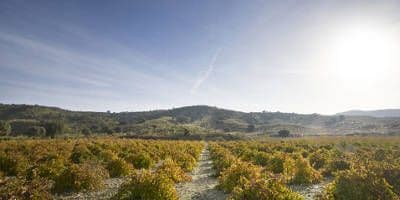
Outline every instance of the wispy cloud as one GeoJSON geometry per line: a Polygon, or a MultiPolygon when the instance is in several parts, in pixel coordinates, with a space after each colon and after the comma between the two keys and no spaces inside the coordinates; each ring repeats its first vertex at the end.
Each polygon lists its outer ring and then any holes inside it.
{"type": "MultiPolygon", "coordinates": [[[[186,90],[183,83],[188,82],[185,77],[175,78],[180,74],[152,73],[153,71],[146,70],[148,66],[161,65],[149,58],[145,58],[134,50],[111,41],[106,42],[98,38],[88,40],[80,35],[71,35],[73,39],[89,45],[95,44],[109,50],[106,54],[97,55],[83,48],[72,48],[58,41],[47,41],[40,38],[30,37],[16,33],[0,32],[0,81],[3,85],[0,89],[4,94],[5,90],[8,95],[0,100],[4,101],[8,99],[21,99],[28,96],[32,97],[32,93],[45,99],[63,104],[53,96],[61,96],[74,97],[78,99],[97,99],[108,100],[111,105],[115,99],[140,105],[157,99],[167,103],[178,97],[177,93],[186,90]]],[[[42,102],[29,102],[33,104],[42,102]]]]}
{"type": "MultiPolygon", "coordinates": [[[[126,61],[117,57],[107,56],[99,56],[88,54],[77,49],[70,49],[58,44],[53,44],[46,42],[21,36],[15,34],[13,35],[0,32],[0,41],[4,41],[15,44],[17,48],[22,49],[21,55],[28,57],[30,59],[10,59],[11,63],[1,63],[5,66],[9,65],[16,69],[34,74],[43,74],[51,72],[60,72],[58,73],[49,73],[52,75],[60,76],[65,80],[77,80],[86,83],[95,83],[94,86],[101,86],[96,82],[104,82],[100,85],[106,85],[107,82],[111,82],[116,80],[114,76],[112,79],[109,75],[117,71],[120,76],[130,75],[132,80],[132,77],[149,80],[150,81],[164,81],[160,77],[148,74],[134,69],[137,65],[142,65],[144,64],[131,61],[126,61]],[[34,52],[35,52],[41,53],[33,59],[34,52]]],[[[130,52],[125,49],[119,48],[115,48],[112,50],[118,54],[126,54],[130,52]]],[[[112,46],[107,43],[107,46],[112,46]]]]}
{"type": "Polygon", "coordinates": [[[208,78],[213,71],[214,71],[215,63],[218,57],[222,50],[222,48],[221,48],[217,50],[213,56],[211,61],[206,71],[200,75],[193,85],[190,91],[191,94],[195,94],[197,90],[208,78]]]}

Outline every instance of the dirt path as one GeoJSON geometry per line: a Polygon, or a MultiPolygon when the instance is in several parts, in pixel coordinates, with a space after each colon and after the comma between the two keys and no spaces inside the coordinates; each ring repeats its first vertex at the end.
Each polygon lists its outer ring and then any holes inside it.
{"type": "MultiPolygon", "coordinates": [[[[212,161],[209,157],[209,151],[206,144],[200,156],[197,167],[189,174],[192,178],[191,182],[177,184],[176,186],[179,196],[181,200],[226,200],[227,195],[220,191],[214,188],[218,183],[217,177],[214,177],[215,172],[212,168],[212,161]]],[[[55,199],[62,200],[67,200],[108,199],[116,194],[120,185],[124,182],[124,178],[114,178],[105,180],[105,189],[100,191],[88,192],[84,192],[55,196],[55,199]]]]}
{"type": "Polygon", "coordinates": [[[200,156],[198,163],[198,166],[189,174],[193,177],[191,182],[177,184],[176,187],[181,200],[221,200],[226,199],[226,195],[221,191],[214,188],[218,183],[218,179],[212,175],[216,174],[212,168],[212,161],[209,157],[209,151],[206,144],[200,156]]]}
{"type": "Polygon", "coordinates": [[[85,192],[66,194],[65,194],[58,196],[53,197],[58,200],[89,200],[93,199],[94,200],[103,200],[111,198],[112,196],[116,194],[120,185],[124,182],[124,178],[112,178],[105,180],[105,187],[104,189],[99,191],[85,192]]]}
{"type": "Polygon", "coordinates": [[[297,192],[304,197],[305,200],[315,200],[317,195],[325,190],[329,183],[330,183],[334,180],[332,179],[325,179],[327,180],[323,180],[321,183],[310,185],[295,185],[289,186],[293,191],[297,192]]]}

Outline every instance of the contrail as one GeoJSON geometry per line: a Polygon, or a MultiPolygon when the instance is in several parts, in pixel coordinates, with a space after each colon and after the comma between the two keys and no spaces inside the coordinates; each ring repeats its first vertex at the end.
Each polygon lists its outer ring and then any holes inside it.
{"type": "Polygon", "coordinates": [[[209,75],[213,72],[214,68],[214,65],[219,55],[222,50],[222,48],[219,48],[214,55],[208,67],[207,71],[198,78],[192,87],[190,91],[191,94],[194,94],[196,91],[201,85],[204,81],[208,79],[209,75]]]}

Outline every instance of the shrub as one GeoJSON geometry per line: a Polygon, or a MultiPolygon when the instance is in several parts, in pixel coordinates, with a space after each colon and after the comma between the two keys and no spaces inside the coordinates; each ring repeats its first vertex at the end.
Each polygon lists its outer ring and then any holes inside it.
{"type": "Polygon", "coordinates": [[[29,180],[16,178],[12,178],[6,180],[0,184],[0,199],[18,199],[47,200],[53,199],[53,198],[50,192],[50,184],[44,179],[37,179],[29,180]]]}
{"type": "Polygon", "coordinates": [[[99,153],[98,158],[98,159],[102,161],[107,163],[114,160],[118,159],[118,157],[115,153],[110,150],[103,150],[99,153]]]}
{"type": "Polygon", "coordinates": [[[3,153],[0,153],[0,171],[5,172],[3,173],[7,176],[16,176],[24,173],[28,167],[28,160],[20,155],[12,155],[14,156],[7,155],[3,153]]]}
{"type": "Polygon", "coordinates": [[[4,172],[4,174],[9,176],[13,176],[17,175],[17,167],[16,169],[17,164],[17,160],[12,158],[9,156],[5,154],[0,154],[0,171],[4,172]]]}
{"type": "Polygon", "coordinates": [[[118,158],[119,159],[115,159],[109,162],[108,163],[106,167],[111,177],[119,177],[128,175],[132,170],[132,167],[126,162],[122,159],[118,158]]]}
{"type": "Polygon", "coordinates": [[[373,171],[378,171],[379,175],[385,178],[385,180],[394,188],[392,188],[394,192],[398,195],[400,195],[400,166],[396,165],[390,165],[388,166],[382,166],[375,170],[373,171]]]}
{"type": "Polygon", "coordinates": [[[309,152],[304,150],[304,151],[301,152],[301,154],[303,158],[307,158],[308,157],[310,153],[309,152]]]}
{"type": "Polygon", "coordinates": [[[373,200],[377,199],[394,200],[399,198],[392,190],[391,186],[384,179],[379,177],[371,171],[359,169],[358,171],[352,170],[347,170],[339,173],[333,183],[327,188],[326,193],[322,199],[337,200],[373,200]]]}
{"type": "Polygon", "coordinates": [[[225,155],[225,156],[218,159],[214,160],[213,166],[216,170],[216,174],[219,175],[220,175],[221,172],[228,168],[238,160],[233,156],[229,154],[225,155]]]}
{"type": "Polygon", "coordinates": [[[71,161],[77,164],[82,163],[86,161],[94,159],[95,157],[87,147],[87,145],[80,143],[76,143],[78,144],[75,144],[70,157],[71,161]]]}
{"type": "Polygon", "coordinates": [[[93,155],[98,156],[99,156],[101,152],[105,150],[98,142],[92,141],[94,142],[92,142],[88,144],[87,143],[87,147],[93,155]]]}
{"type": "Polygon", "coordinates": [[[334,171],[340,171],[348,169],[350,169],[350,163],[344,160],[334,160],[330,162],[329,163],[328,167],[334,171]]]}
{"type": "Polygon", "coordinates": [[[244,199],[249,200],[267,200],[271,199],[278,200],[302,200],[302,197],[296,193],[285,187],[285,185],[278,181],[273,179],[268,179],[258,178],[260,179],[245,180],[243,185],[236,186],[233,191],[229,198],[233,200],[240,200],[244,199]]]}
{"type": "Polygon", "coordinates": [[[199,147],[197,148],[192,146],[192,147],[189,146],[188,150],[187,148],[187,153],[194,157],[195,158],[200,155],[200,154],[202,150],[204,145],[202,144],[196,147],[199,147]]]}
{"type": "Polygon", "coordinates": [[[381,161],[385,160],[387,156],[385,150],[381,149],[379,149],[375,151],[374,155],[374,159],[377,161],[381,161]]]}
{"type": "Polygon", "coordinates": [[[327,156],[321,151],[317,151],[309,155],[309,160],[312,167],[318,170],[319,169],[325,166],[327,160],[327,156]]]}
{"type": "Polygon", "coordinates": [[[179,153],[175,155],[174,154],[173,158],[176,163],[185,171],[189,172],[190,171],[195,167],[196,163],[197,162],[195,158],[189,154],[179,153]]]}
{"type": "Polygon", "coordinates": [[[270,159],[270,158],[269,154],[268,154],[264,152],[257,152],[254,156],[252,160],[254,163],[254,164],[262,166],[266,166],[268,163],[270,159]]]}
{"type": "Polygon", "coordinates": [[[152,172],[145,170],[140,171],[135,171],[130,178],[129,181],[123,184],[118,191],[118,192],[112,199],[118,200],[122,199],[123,200],[137,199],[150,200],[177,200],[178,196],[174,186],[174,182],[170,179],[164,176],[160,176],[159,174],[150,173],[152,172]]]}
{"type": "Polygon", "coordinates": [[[294,176],[296,168],[296,164],[295,160],[290,157],[287,157],[284,162],[283,167],[284,165],[284,172],[283,170],[284,178],[289,179],[290,179],[294,176]]]}
{"type": "Polygon", "coordinates": [[[296,148],[293,146],[284,146],[282,150],[283,152],[288,153],[292,153],[296,151],[296,148]]]}
{"type": "Polygon", "coordinates": [[[238,156],[244,161],[249,161],[247,162],[254,161],[256,157],[256,154],[258,154],[258,151],[254,150],[244,149],[243,150],[239,152],[238,156]]]}
{"type": "Polygon", "coordinates": [[[64,160],[56,156],[50,155],[40,160],[33,166],[27,169],[27,179],[31,179],[37,176],[47,178],[52,180],[59,176],[65,169],[65,165],[64,160]]]}
{"type": "Polygon", "coordinates": [[[261,169],[249,163],[239,161],[235,163],[230,167],[222,172],[221,176],[219,178],[219,185],[218,187],[222,189],[226,192],[232,192],[235,186],[242,185],[245,179],[249,180],[251,179],[260,177],[261,173],[261,169]]]}
{"type": "Polygon", "coordinates": [[[295,167],[296,165],[294,176],[291,182],[291,183],[296,184],[310,184],[319,182],[322,178],[318,171],[312,168],[307,160],[303,158],[299,158],[296,160],[295,167]]]}
{"type": "Polygon", "coordinates": [[[73,164],[69,166],[56,178],[55,177],[54,191],[58,193],[69,192],[78,192],[84,190],[94,190],[101,189],[104,185],[103,180],[108,177],[108,173],[104,168],[99,165],[92,163],[85,163],[83,164],[73,164]]]}
{"type": "Polygon", "coordinates": [[[283,154],[274,154],[270,160],[268,166],[267,164],[266,168],[274,173],[283,173],[284,171],[284,165],[285,159],[283,154]]]}
{"type": "Polygon", "coordinates": [[[186,174],[172,159],[169,158],[168,157],[156,171],[159,175],[165,175],[176,183],[180,182],[191,181],[191,177],[186,174]]]}
{"type": "Polygon", "coordinates": [[[332,176],[334,172],[346,170],[350,169],[350,163],[342,159],[335,159],[330,161],[329,161],[326,167],[322,172],[324,176],[332,176]]]}
{"type": "Polygon", "coordinates": [[[139,153],[137,154],[132,154],[125,158],[125,159],[127,162],[132,164],[134,168],[139,169],[148,169],[152,166],[153,162],[150,156],[146,153],[139,153]]]}

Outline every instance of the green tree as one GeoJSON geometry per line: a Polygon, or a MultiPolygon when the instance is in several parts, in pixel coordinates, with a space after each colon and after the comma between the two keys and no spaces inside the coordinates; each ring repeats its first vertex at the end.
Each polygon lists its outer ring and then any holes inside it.
{"type": "Polygon", "coordinates": [[[41,137],[46,136],[46,129],[44,127],[38,126],[32,126],[34,127],[30,127],[27,131],[27,135],[29,136],[36,137],[41,137]]]}
{"type": "Polygon", "coordinates": [[[114,128],[114,132],[118,133],[122,133],[123,132],[123,128],[119,126],[118,126],[114,128]]]}
{"type": "Polygon", "coordinates": [[[190,135],[190,131],[186,128],[183,129],[184,135],[185,136],[189,136],[190,135]]]}
{"type": "Polygon", "coordinates": [[[0,119],[0,136],[6,136],[10,134],[11,132],[11,128],[10,124],[6,121],[1,121],[0,119]]]}
{"type": "Polygon", "coordinates": [[[57,135],[58,135],[63,133],[65,129],[65,125],[63,121],[58,120],[56,121],[48,121],[44,123],[44,126],[47,131],[46,134],[46,136],[53,138],[57,135]]]}
{"type": "Polygon", "coordinates": [[[92,131],[88,128],[83,128],[81,132],[85,137],[86,135],[86,137],[91,135],[92,133],[92,131]]]}
{"type": "Polygon", "coordinates": [[[249,124],[247,128],[247,132],[254,132],[255,130],[255,126],[253,124],[249,124]]]}
{"type": "Polygon", "coordinates": [[[289,137],[290,135],[290,131],[285,129],[284,130],[280,130],[278,133],[280,137],[289,137]]]}
{"type": "Polygon", "coordinates": [[[102,127],[102,132],[107,133],[105,134],[111,135],[113,132],[112,128],[109,127],[109,126],[106,126],[102,127]]]}
{"type": "Polygon", "coordinates": [[[177,116],[175,119],[176,122],[181,123],[189,123],[190,122],[190,118],[185,116],[177,116]]]}

